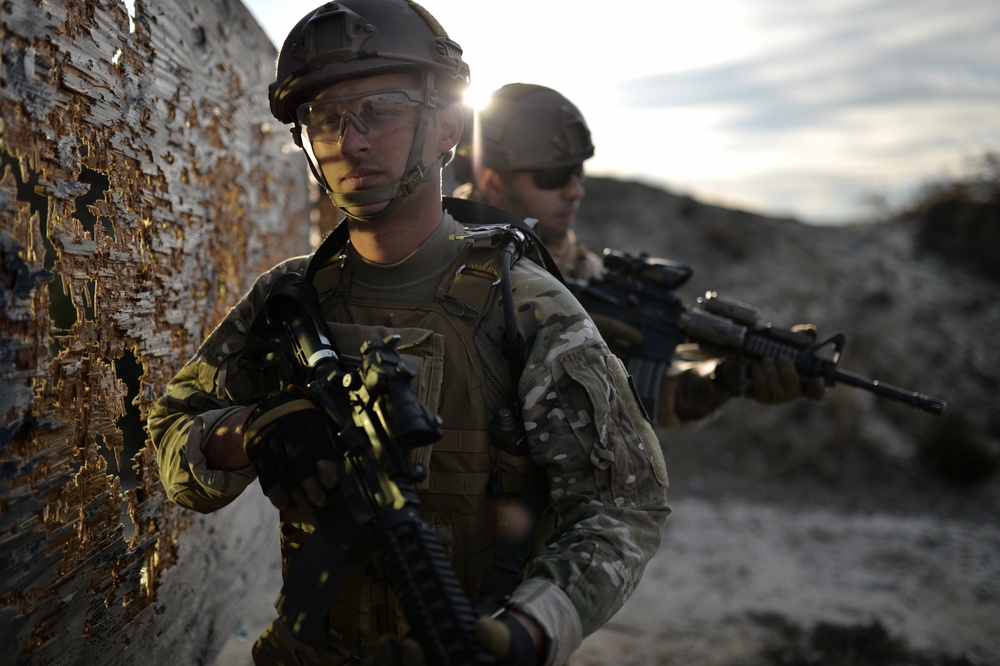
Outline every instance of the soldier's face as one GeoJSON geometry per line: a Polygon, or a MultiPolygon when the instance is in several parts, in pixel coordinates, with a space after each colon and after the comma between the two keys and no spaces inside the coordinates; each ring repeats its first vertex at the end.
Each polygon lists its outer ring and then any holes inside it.
{"type": "MultiPolygon", "coordinates": [[[[539,186],[537,176],[530,172],[515,172],[506,179],[507,195],[511,203],[519,200],[525,209],[526,214],[539,220],[539,231],[543,241],[556,241],[564,238],[574,223],[576,213],[585,194],[582,172],[570,173],[569,177],[561,187],[545,188],[539,186]]],[[[517,207],[501,206],[516,211],[517,207]]],[[[543,181],[541,185],[549,185],[543,181]]]]}
{"type": "MultiPolygon", "coordinates": [[[[324,90],[310,106],[316,111],[303,119],[303,135],[331,190],[338,193],[354,192],[394,184],[404,175],[422,108],[414,99],[419,100],[421,82],[418,74],[394,73],[340,82],[324,90]]],[[[443,141],[436,113],[427,125],[423,155],[424,165],[438,159],[443,141]]],[[[379,211],[388,204],[381,202],[349,209],[352,214],[369,215],[379,211]]]]}

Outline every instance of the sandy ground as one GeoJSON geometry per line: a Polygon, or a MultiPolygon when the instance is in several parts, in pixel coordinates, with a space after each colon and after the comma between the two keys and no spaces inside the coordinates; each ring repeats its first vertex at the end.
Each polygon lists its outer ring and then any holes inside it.
{"type": "Polygon", "coordinates": [[[807,629],[822,623],[847,626],[880,622],[891,636],[899,638],[918,653],[960,655],[975,663],[993,663],[1000,650],[1000,526],[885,515],[844,515],[822,510],[792,512],[766,505],[689,499],[676,502],[662,549],[647,569],[642,585],[621,611],[601,631],[587,639],[571,663],[575,666],[618,664],[623,666],[740,664],[774,643],[776,618],[807,629]]]}
{"type": "MultiPolygon", "coordinates": [[[[889,633],[920,653],[959,655],[977,664],[997,663],[1000,644],[1000,526],[885,515],[845,515],[823,510],[789,511],[762,504],[684,499],[674,502],[664,544],[648,568],[639,590],[607,626],[587,639],[570,663],[574,666],[617,664],[624,666],[741,664],[776,641],[775,617],[806,629],[821,623],[856,625],[879,621],[889,633]]],[[[264,591],[248,604],[246,619],[215,662],[216,666],[249,665],[249,650],[256,636],[270,619],[274,594],[264,591]]],[[[274,585],[278,588],[277,567],[273,567],[274,585]]]]}

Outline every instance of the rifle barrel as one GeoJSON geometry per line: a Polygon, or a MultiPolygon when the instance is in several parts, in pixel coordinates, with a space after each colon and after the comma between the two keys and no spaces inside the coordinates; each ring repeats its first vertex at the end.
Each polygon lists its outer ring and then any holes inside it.
{"type": "Polygon", "coordinates": [[[834,368],[830,374],[830,378],[835,382],[847,384],[861,388],[882,396],[913,406],[932,413],[938,414],[942,413],[947,405],[945,401],[919,393],[910,391],[885,383],[867,378],[849,371],[834,368]]]}

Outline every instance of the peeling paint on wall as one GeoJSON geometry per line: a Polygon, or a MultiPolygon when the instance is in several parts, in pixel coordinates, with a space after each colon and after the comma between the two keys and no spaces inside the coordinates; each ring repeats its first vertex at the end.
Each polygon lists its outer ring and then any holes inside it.
{"type": "Polygon", "coordinates": [[[201,547],[231,566],[250,550],[250,536],[205,546],[199,536],[214,530],[213,517],[196,517],[167,502],[160,487],[153,452],[139,424],[165,384],[258,273],[287,256],[308,251],[308,180],[301,155],[285,149],[290,135],[268,115],[265,85],[273,78],[274,47],[239,0],[154,0],[137,3],[133,18],[121,3],[111,0],[30,0],[0,4],[2,55],[0,95],[0,405],[5,419],[0,434],[0,661],[7,663],[127,663],[169,648],[179,664],[193,650],[209,653],[217,609],[232,601],[207,598],[215,584],[180,571],[206,576],[205,563],[190,563],[201,547]],[[170,622],[195,608],[205,624],[192,637],[190,625],[172,630],[170,622]]]}

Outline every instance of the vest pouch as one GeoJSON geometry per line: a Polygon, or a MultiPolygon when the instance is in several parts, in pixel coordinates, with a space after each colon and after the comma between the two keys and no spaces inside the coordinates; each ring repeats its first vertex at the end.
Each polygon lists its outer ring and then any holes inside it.
{"type": "MultiPolygon", "coordinates": [[[[419,401],[427,405],[434,414],[440,414],[441,390],[444,372],[444,337],[429,330],[415,327],[397,328],[328,322],[333,338],[333,344],[345,367],[353,371],[360,367],[361,360],[360,349],[365,342],[374,339],[382,339],[391,335],[398,335],[400,339],[396,349],[400,355],[417,373],[411,384],[419,401]]],[[[424,446],[411,450],[410,457],[412,462],[429,468],[432,446],[424,446]]],[[[426,488],[428,479],[415,485],[418,491],[426,488]]]]}

